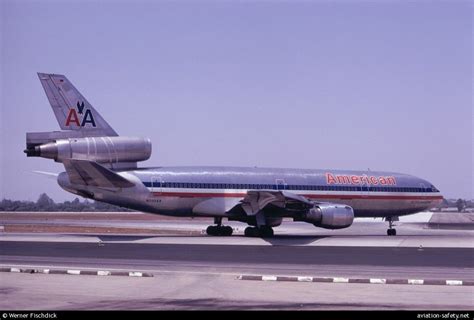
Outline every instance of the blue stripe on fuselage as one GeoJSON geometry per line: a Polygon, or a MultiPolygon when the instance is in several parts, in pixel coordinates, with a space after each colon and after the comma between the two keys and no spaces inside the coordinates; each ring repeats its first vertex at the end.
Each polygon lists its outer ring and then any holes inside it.
{"type": "Polygon", "coordinates": [[[201,189],[225,189],[234,190],[238,189],[249,190],[272,190],[317,191],[349,191],[358,192],[356,191],[365,192],[404,192],[427,193],[439,192],[432,188],[399,187],[395,186],[373,186],[369,187],[359,186],[346,186],[324,185],[293,185],[287,184],[283,185],[269,184],[246,184],[224,183],[200,183],[192,182],[194,183],[180,182],[159,182],[152,185],[152,183],[141,181],[147,187],[166,188],[201,189]]]}

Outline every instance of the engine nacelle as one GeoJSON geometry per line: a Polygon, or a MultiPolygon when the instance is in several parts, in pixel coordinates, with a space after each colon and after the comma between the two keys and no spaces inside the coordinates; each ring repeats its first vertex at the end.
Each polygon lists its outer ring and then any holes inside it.
{"type": "Polygon", "coordinates": [[[354,218],[354,214],[353,209],[349,206],[345,205],[333,204],[318,204],[303,215],[303,221],[311,223],[318,227],[321,227],[329,229],[339,229],[349,227],[353,222],[354,218]]]}
{"type": "Polygon", "coordinates": [[[146,138],[132,137],[89,137],[85,138],[77,138],[61,139],[36,146],[32,149],[27,150],[27,155],[53,159],[59,163],[66,159],[76,159],[94,161],[100,163],[108,163],[133,162],[144,161],[150,158],[152,150],[152,145],[150,139],[146,138]]]}

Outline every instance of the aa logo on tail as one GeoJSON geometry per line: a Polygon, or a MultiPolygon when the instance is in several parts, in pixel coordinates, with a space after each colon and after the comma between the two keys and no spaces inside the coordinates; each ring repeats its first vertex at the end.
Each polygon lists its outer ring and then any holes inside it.
{"type": "Polygon", "coordinates": [[[85,127],[87,123],[90,123],[93,127],[97,127],[92,113],[90,109],[88,109],[84,110],[84,102],[79,103],[79,100],[77,103],[77,111],[73,108],[70,109],[67,116],[65,125],[68,126],[74,124],[79,127],[85,127]]]}

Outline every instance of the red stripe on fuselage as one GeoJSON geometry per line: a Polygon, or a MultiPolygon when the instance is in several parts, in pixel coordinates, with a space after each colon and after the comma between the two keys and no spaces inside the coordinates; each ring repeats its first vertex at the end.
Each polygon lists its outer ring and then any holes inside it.
{"type": "Polygon", "coordinates": [[[237,198],[244,197],[248,194],[244,193],[207,193],[177,192],[153,192],[153,195],[159,196],[180,197],[203,197],[207,198],[212,197],[232,197],[237,198]]]}
{"type": "MultiPolygon", "coordinates": [[[[435,196],[401,195],[359,195],[342,194],[338,195],[334,194],[298,194],[307,198],[324,199],[361,199],[384,200],[440,200],[444,198],[440,195],[435,196]]],[[[153,195],[157,196],[176,197],[199,198],[210,198],[214,197],[235,198],[242,198],[246,196],[246,193],[211,193],[179,192],[153,192],[153,195]]]]}

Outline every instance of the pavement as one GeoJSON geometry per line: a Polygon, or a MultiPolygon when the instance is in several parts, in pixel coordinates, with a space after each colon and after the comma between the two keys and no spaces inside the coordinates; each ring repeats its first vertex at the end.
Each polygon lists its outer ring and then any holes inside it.
{"type": "Polygon", "coordinates": [[[204,235],[203,231],[211,222],[207,219],[158,219],[153,216],[136,213],[129,214],[63,213],[0,214],[0,223],[4,228],[0,235],[0,272],[0,303],[0,308],[54,310],[71,309],[96,310],[126,309],[207,310],[247,309],[310,310],[385,309],[474,310],[474,229],[469,215],[442,217],[443,213],[426,212],[400,221],[397,226],[397,237],[385,236],[387,223],[371,219],[358,219],[350,228],[339,230],[326,230],[302,223],[285,223],[275,230],[274,238],[247,238],[242,235],[245,225],[231,222],[235,235],[228,237],[213,237],[204,235]],[[14,232],[10,227],[31,225],[42,232],[14,232]],[[81,228],[98,227],[104,228],[110,232],[81,232],[81,228]],[[57,232],[45,232],[44,227],[56,227],[57,232]],[[77,227],[74,232],[69,231],[71,226],[77,227]],[[138,229],[142,232],[134,233],[129,230],[138,229]]]}

